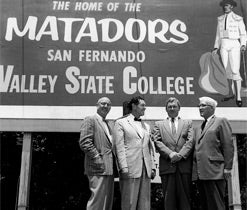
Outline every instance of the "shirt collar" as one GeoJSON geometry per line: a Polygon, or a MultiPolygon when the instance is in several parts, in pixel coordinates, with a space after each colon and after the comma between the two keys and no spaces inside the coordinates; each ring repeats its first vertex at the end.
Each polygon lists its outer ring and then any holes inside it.
{"type": "Polygon", "coordinates": [[[231,13],[225,13],[225,17],[228,16],[228,17],[233,14],[233,11],[229,12],[231,13]]]}
{"type": "MultiPolygon", "coordinates": [[[[132,121],[133,120],[134,121],[135,116],[131,113],[129,114],[131,115],[129,115],[132,121]]],[[[139,118],[138,117],[138,119],[139,119],[139,118]]]]}
{"type": "Polygon", "coordinates": [[[207,117],[207,122],[209,122],[215,115],[214,114],[212,115],[208,118],[207,117]]]}
{"type": "MultiPolygon", "coordinates": [[[[178,116],[174,118],[174,121],[178,121],[179,118],[180,120],[180,117],[178,116]]],[[[167,118],[170,122],[172,119],[171,117],[167,117],[167,118]]]]}
{"type": "Polygon", "coordinates": [[[101,116],[97,113],[96,114],[97,118],[102,121],[104,121],[103,117],[101,116]]]}

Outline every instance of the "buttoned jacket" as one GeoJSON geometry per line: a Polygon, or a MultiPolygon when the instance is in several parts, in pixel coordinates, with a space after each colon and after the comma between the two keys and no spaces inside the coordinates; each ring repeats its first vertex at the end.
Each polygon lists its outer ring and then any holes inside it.
{"type": "Polygon", "coordinates": [[[150,137],[150,126],[146,123],[142,121],[142,132],[137,128],[132,116],[130,115],[120,119],[118,119],[115,123],[113,134],[114,149],[115,151],[119,171],[124,168],[128,168],[128,178],[137,178],[141,177],[143,171],[143,167],[145,167],[148,176],[150,179],[152,169],[155,169],[154,160],[154,149],[150,137]]]}
{"type": "Polygon", "coordinates": [[[155,125],[152,132],[153,136],[153,140],[155,145],[156,150],[160,153],[159,165],[159,169],[160,175],[166,174],[175,173],[177,169],[182,173],[192,173],[192,157],[193,143],[194,145],[193,138],[193,131],[192,122],[189,120],[184,120],[180,118],[178,120],[178,125],[177,134],[174,136],[172,133],[169,123],[169,119],[164,120],[155,122],[155,125]],[[171,152],[176,152],[182,155],[182,159],[176,163],[171,163],[171,160],[169,156],[171,152]]]}
{"type": "Polygon", "coordinates": [[[214,116],[206,125],[206,126],[202,131],[200,126],[195,129],[195,147],[193,159],[193,172],[192,177],[194,181],[198,179],[203,180],[218,180],[223,178],[224,169],[228,169],[228,170],[232,169],[234,150],[232,138],[232,133],[230,125],[227,119],[223,118],[219,118],[214,116]]]}

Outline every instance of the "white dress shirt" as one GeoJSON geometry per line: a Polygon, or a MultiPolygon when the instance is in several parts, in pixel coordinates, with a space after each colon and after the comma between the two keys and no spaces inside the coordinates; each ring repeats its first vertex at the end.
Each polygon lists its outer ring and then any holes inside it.
{"type": "Polygon", "coordinates": [[[132,120],[134,121],[132,121],[138,131],[139,135],[140,133],[143,138],[144,135],[144,130],[142,129],[144,129],[141,121],[135,121],[134,118],[136,117],[132,114],[130,114],[131,120],[132,120]]]}
{"type": "MultiPolygon", "coordinates": [[[[178,126],[178,121],[179,117],[175,117],[174,119],[175,129],[176,127],[176,132],[177,134],[178,126]]],[[[169,118],[169,124],[171,131],[172,129],[172,118],[169,117],[168,120],[169,118]]]]}
{"type": "Polygon", "coordinates": [[[98,118],[100,121],[100,123],[101,121],[104,127],[108,137],[111,142],[112,142],[112,135],[110,133],[109,128],[105,120],[97,113],[98,114],[96,114],[98,118]]]}

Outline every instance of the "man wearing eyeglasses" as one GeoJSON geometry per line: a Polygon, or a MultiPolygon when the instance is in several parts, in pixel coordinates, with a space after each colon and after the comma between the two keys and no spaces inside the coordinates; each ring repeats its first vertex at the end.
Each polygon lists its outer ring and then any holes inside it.
{"type": "Polygon", "coordinates": [[[225,193],[226,181],[231,175],[231,171],[233,162],[234,149],[232,139],[232,131],[228,120],[225,118],[216,117],[214,113],[217,105],[217,102],[213,99],[209,97],[200,97],[199,100],[199,110],[200,114],[204,119],[203,123],[199,127],[195,129],[195,133],[194,137],[195,141],[195,147],[193,159],[193,165],[192,180],[197,182],[200,198],[201,206],[203,210],[225,210],[224,197],[225,193]]]}

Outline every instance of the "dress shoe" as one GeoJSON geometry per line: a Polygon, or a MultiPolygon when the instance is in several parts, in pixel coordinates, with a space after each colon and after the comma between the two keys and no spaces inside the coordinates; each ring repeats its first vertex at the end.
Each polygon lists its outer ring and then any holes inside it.
{"type": "Polygon", "coordinates": [[[242,107],[242,101],[240,100],[236,100],[236,103],[238,107],[242,107]]]}
{"type": "Polygon", "coordinates": [[[235,95],[232,95],[228,96],[224,98],[221,100],[222,102],[230,100],[235,98],[235,95]]]}

